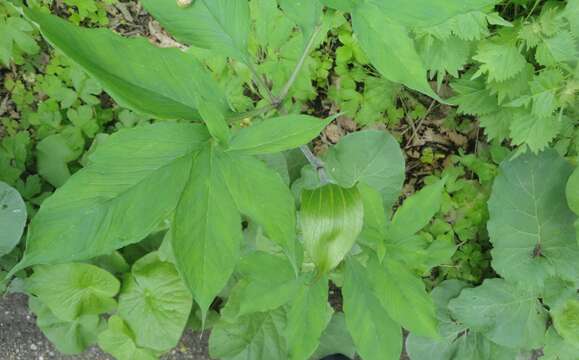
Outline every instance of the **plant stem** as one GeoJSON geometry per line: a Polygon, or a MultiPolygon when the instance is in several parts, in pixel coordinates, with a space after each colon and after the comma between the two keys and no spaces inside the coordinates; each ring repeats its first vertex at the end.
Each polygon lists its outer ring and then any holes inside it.
{"type": "Polygon", "coordinates": [[[258,88],[262,88],[265,90],[266,94],[269,99],[275,99],[275,98],[270,89],[267,85],[264,80],[257,71],[257,70],[254,65],[250,62],[248,62],[248,65],[249,69],[253,76],[255,84],[256,83],[258,87],[258,88]]]}
{"type": "Polygon", "coordinates": [[[314,44],[316,38],[321,29],[321,26],[317,26],[312,33],[296,66],[290,77],[286,83],[283,87],[278,96],[274,98],[273,105],[280,106],[285,99],[288,94],[291,87],[296,80],[304,64],[306,59],[314,44]]]}
{"type": "MultiPolygon", "coordinates": [[[[295,82],[313,46],[316,37],[322,27],[317,26],[308,40],[303,52],[290,77],[283,87],[278,96],[274,96],[259,75],[253,65],[248,65],[258,84],[265,88],[267,92],[266,95],[271,105],[241,115],[241,118],[257,115],[266,112],[275,108],[281,113],[284,112],[279,108],[287,96],[291,88],[295,82]]],[[[303,145],[299,148],[308,161],[317,171],[321,184],[324,185],[328,183],[329,179],[326,173],[324,163],[311,151],[307,145],[303,145]]]]}

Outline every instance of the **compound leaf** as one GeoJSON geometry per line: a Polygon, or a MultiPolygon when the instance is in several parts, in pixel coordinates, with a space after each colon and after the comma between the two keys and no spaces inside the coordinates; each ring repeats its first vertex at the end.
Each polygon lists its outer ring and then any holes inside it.
{"type": "Polygon", "coordinates": [[[166,351],[176,346],[182,334],[190,314],[192,306],[192,298],[188,289],[181,279],[173,264],[166,262],[160,261],[157,253],[150,253],[136,262],[133,266],[131,273],[126,278],[119,296],[118,314],[122,317],[133,332],[135,339],[135,343],[139,346],[151,348],[160,351],[166,351]]]}
{"type": "Polygon", "coordinates": [[[204,126],[189,124],[162,123],[153,125],[122,130],[112,135],[90,155],[88,166],[74,174],[69,181],[44,202],[30,224],[26,250],[23,260],[13,271],[32,265],[77,261],[108,254],[114,250],[141,240],[154,230],[158,223],[169,217],[175,208],[187,179],[193,155],[210,138],[204,126]]]}

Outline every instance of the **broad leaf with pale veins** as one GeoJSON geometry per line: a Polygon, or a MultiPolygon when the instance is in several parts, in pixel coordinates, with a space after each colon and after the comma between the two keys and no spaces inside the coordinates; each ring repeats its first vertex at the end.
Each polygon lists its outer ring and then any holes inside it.
{"type": "Polygon", "coordinates": [[[118,314],[125,320],[135,336],[135,342],[138,346],[151,348],[160,351],[166,351],[176,346],[182,334],[190,314],[192,305],[192,296],[172,263],[160,261],[157,253],[150,253],[136,262],[132,267],[131,275],[127,276],[120,293],[118,314]]]}
{"type": "Polygon", "coordinates": [[[116,302],[113,297],[119,292],[120,282],[110,273],[93,265],[81,263],[70,263],[66,264],[37,266],[32,276],[27,279],[27,290],[36,296],[59,318],[63,320],[72,321],[80,316],[92,314],[96,315],[111,311],[116,308],[116,302]]]}
{"type": "Polygon", "coordinates": [[[516,349],[533,349],[540,346],[546,331],[547,319],[547,314],[537,298],[538,294],[534,291],[521,285],[514,285],[502,279],[487,279],[479,287],[463,290],[458,298],[450,301],[449,308],[455,318],[473,330],[481,332],[489,339],[497,344],[516,349]]]}
{"type": "Polygon", "coordinates": [[[0,233],[0,257],[11,252],[14,247],[18,244],[23,233],[27,218],[27,212],[25,203],[17,190],[11,187],[4,182],[0,182],[0,229],[3,229],[0,233]]]}
{"type": "Polygon", "coordinates": [[[572,166],[552,149],[538,155],[526,154],[512,160],[503,162],[500,175],[496,178],[488,205],[490,214],[488,229],[492,244],[493,268],[505,279],[515,281],[532,286],[541,286],[548,276],[557,276],[574,282],[579,275],[579,247],[575,238],[574,222],[576,217],[568,207],[565,195],[565,186],[572,171],[572,166]]]}

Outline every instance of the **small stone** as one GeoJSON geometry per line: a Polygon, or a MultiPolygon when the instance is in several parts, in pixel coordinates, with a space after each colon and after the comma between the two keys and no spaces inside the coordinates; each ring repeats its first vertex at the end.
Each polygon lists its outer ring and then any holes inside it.
{"type": "Polygon", "coordinates": [[[38,348],[39,347],[35,344],[31,344],[30,347],[31,350],[36,351],[38,348]]]}

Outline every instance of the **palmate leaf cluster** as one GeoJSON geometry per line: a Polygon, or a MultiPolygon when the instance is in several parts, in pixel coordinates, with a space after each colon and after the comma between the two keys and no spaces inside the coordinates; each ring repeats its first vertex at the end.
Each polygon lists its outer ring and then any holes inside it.
{"type": "MultiPolygon", "coordinates": [[[[398,359],[403,348],[403,328],[411,333],[406,347],[413,359],[516,359],[542,347],[546,358],[577,360],[579,192],[578,171],[555,151],[541,151],[560,130],[542,122],[551,117],[561,120],[573,111],[576,54],[562,43],[574,38],[575,1],[563,8],[546,6],[540,15],[513,25],[493,12],[494,0],[444,1],[349,1],[198,0],[183,8],[158,0],[142,0],[143,6],[188,50],[158,48],[142,38],[123,38],[107,30],[77,27],[36,7],[22,7],[23,15],[36,25],[48,42],[99,82],[78,73],[67,83],[48,76],[38,85],[48,94],[56,115],[65,108],[75,134],[91,138],[103,126],[85,113],[102,88],[122,106],[160,121],[116,132],[97,144],[74,175],[66,166],[81,155],[59,150],[69,137],[56,141],[48,123],[38,150],[51,157],[43,163],[59,166],[41,171],[59,189],[44,201],[27,228],[25,254],[10,274],[32,267],[34,273],[24,282],[40,327],[61,352],[76,353],[95,343],[118,359],[155,359],[175,346],[186,327],[211,328],[210,355],[222,359],[311,359],[338,351],[368,359],[398,359]],[[422,235],[445,203],[445,189],[457,184],[444,174],[399,203],[406,165],[398,142],[386,131],[367,130],[351,134],[320,156],[323,170],[314,163],[290,171],[291,150],[311,142],[331,120],[299,114],[302,103],[315,97],[310,51],[321,45],[330,29],[350,29],[344,13],[348,13],[354,35],[342,34],[342,72],[355,62],[378,72],[382,99],[392,99],[400,84],[441,101],[426,76],[456,76],[471,59],[478,64],[453,84],[460,112],[479,116],[490,137],[527,146],[536,153],[509,158],[502,164],[489,201],[489,236],[493,246],[492,267],[500,277],[486,280],[477,287],[455,280],[444,282],[429,295],[422,277],[451,257],[456,245],[443,239],[429,240],[422,235]],[[484,116],[504,111],[509,125],[503,137],[493,137],[491,129],[505,129],[484,121],[484,116]],[[341,288],[343,311],[336,311],[327,301],[331,284],[341,288]],[[540,23],[540,40],[533,38],[526,27],[540,23]],[[537,117],[539,128],[528,115],[524,122],[514,115],[526,111],[537,117]],[[150,247],[145,254],[129,255],[131,246],[150,247]],[[224,300],[223,308],[217,309],[215,298],[224,300]],[[260,99],[249,100],[245,89],[260,99]]],[[[21,236],[26,213],[11,212],[11,237],[0,238],[0,251],[10,252],[21,236]]],[[[397,111],[394,107],[363,101],[351,108],[359,114],[397,111]]],[[[23,208],[13,189],[8,188],[11,210],[23,208]]],[[[354,103],[356,97],[335,93],[354,103]]]]}

